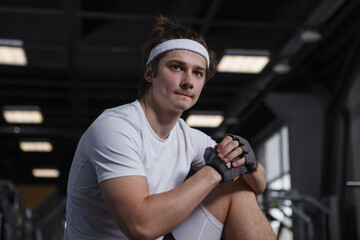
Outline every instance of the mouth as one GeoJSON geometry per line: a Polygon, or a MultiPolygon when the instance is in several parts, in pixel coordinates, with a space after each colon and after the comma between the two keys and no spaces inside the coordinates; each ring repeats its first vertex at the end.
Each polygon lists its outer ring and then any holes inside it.
{"type": "Polygon", "coordinates": [[[182,96],[188,97],[191,98],[193,97],[191,95],[186,93],[182,93],[176,92],[175,94],[182,96]]]}

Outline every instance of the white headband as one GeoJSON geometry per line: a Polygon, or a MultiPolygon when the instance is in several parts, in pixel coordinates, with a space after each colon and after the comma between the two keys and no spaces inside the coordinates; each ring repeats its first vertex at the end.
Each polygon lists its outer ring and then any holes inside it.
{"type": "Polygon", "coordinates": [[[209,54],[205,47],[203,45],[196,41],[188,39],[172,39],[174,40],[169,40],[161,43],[156,46],[151,50],[150,55],[146,64],[146,66],[157,56],[162,53],[172,50],[180,49],[183,50],[187,50],[195,52],[201,55],[206,59],[207,64],[208,68],[210,64],[209,58],[209,54]]]}

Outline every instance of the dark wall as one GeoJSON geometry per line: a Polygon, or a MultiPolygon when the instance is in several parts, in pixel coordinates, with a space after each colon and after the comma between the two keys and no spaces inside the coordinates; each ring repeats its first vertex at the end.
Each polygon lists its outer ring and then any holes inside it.
{"type": "MultiPolygon", "coordinates": [[[[356,64],[360,61],[355,61],[349,69],[350,73],[343,79],[339,79],[339,90],[335,96],[331,96],[327,99],[322,98],[314,93],[271,93],[266,98],[266,104],[289,128],[289,145],[291,181],[292,187],[301,193],[312,196],[331,208],[333,219],[328,235],[329,239],[360,239],[360,232],[357,227],[360,223],[360,186],[349,185],[349,181],[360,181],[360,70],[356,64]]],[[[307,239],[297,237],[302,234],[296,234],[297,239],[307,239]]]]}
{"type": "Polygon", "coordinates": [[[266,99],[266,103],[272,110],[289,128],[289,150],[291,174],[291,179],[292,187],[304,194],[308,194],[316,197],[320,197],[321,189],[321,164],[323,144],[323,134],[324,108],[320,101],[310,94],[293,94],[275,93],[269,95],[266,99]]]}

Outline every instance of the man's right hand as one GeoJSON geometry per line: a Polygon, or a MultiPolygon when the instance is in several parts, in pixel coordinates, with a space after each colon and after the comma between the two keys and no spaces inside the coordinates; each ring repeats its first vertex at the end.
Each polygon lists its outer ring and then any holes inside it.
{"type": "MultiPolygon", "coordinates": [[[[222,178],[222,182],[233,181],[237,179],[240,176],[247,173],[247,169],[244,165],[237,167],[233,167],[232,164],[228,165],[226,165],[224,161],[219,157],[217,152],[216,149],[210,148],[212,147],[208,147],[205,151],[204,156],[205,161],[207,165],[212,167],[220,174],[222,178]]],[[[241,157],[239,156],[234,159],[231,162],[238,160],[241,157]]]]}
{"type": "Polygon", "coordinates": [[[258,162],[252,149],[248,141],[240,136],[230,134],[225,137],[221,143],[213,148],[210,147],[205,150],[204,157],[206,164],[214,168],[222,177],[222,182],[231,181],[236,179],[240,176],[244,174],[250,174],[257,170],[258,162]],[[234,146],[234,142],[236,142],[236,147],[234,146]],[[238,156],[234,155],[238,153],[238,156]],[[232,156],[229,158],[230,154],[232,156]]]}

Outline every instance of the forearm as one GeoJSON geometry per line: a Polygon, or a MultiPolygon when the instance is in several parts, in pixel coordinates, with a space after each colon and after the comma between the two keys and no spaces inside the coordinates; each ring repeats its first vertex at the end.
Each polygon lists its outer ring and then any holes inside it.
{"type": "Polygon", "coordinates": [[[208,194],[213,188],[219,184],[221,177],[215,170],[207,166],[200,170],[178,187],[170,191],[158,194],[149,195],[148,190],[148,186],[140,182],[147,182],[146,178],[138,177],[118,179],[116,184],[109,183],[101,185],[104,193],[104,198],[105,202],[108,207],[110,212],[121,229],[126,235],[132,239],[154,239],[169,232],[186,219],[196,207],[208,194]],[[124,192],[133,197],[124,196],[124,192]],[[134,186],[140,186],[135,190],[134,186]],[[112,194],[105,194],[110,192],[112,194]]]}
{"type": "Polygon", "coordinates": [[[168,232],[185,220],[214,187],[218,185],[221,179],[219,174],[209,167],[204,167],[199,171],[174,190],[165,193],[148,196],[145,200],[146,215],[144,215],[144,222],[148,223],[149,229],[157,229],[155,232],[161,233],[168,232]]]}
{"type": "Polygon", "coordinates": [[[266,175],[264,167],[259,163],[258,166],[257,171],[254,172],[250,174],[246,174],[242,175],[243,180],[247,183],[250,188],[256,193],[254,194],[260,194],[265,191],[266,185],[266,175]]]}

